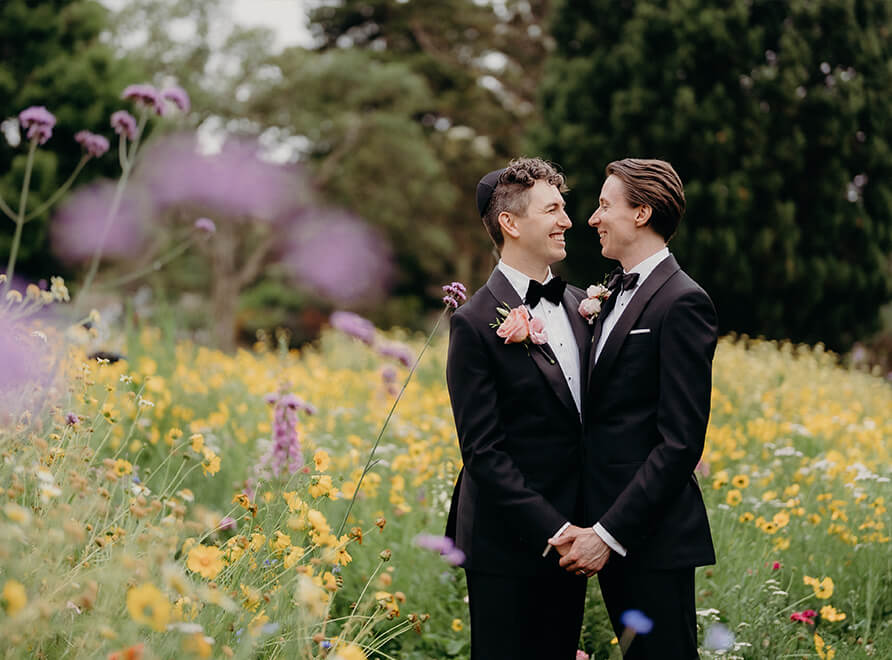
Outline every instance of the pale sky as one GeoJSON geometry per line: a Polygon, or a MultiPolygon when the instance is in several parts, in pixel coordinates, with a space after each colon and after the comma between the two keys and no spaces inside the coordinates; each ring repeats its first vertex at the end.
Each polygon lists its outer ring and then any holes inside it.
{"type": "MultiPolygon", "coordinates": [[[[228,15],[221,17],[221,23],[235,24],[247,27],[259,26],[271,28],[275,34],[274,46],[276,50],[295,45],[311,46],[311,38],[307,25],[307,15],[303,0],[225,0],[221,5],[228,15]]],[[[99,0],[111,9],[117,10],[127,6],[134,0],[99,0]]],[[[189,29],[185,26],[174,26],[179,30],[189,29]]]]}

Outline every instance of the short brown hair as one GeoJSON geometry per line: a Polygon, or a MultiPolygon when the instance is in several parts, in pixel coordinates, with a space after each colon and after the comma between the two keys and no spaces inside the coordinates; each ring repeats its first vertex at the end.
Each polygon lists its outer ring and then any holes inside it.
{"type": "Polygon", "coordinates": [[[553,164],[539,158],[516,158],[511,161],[500,176],[483,217],[484,225],[497,248],[501,250],[504,244],[504,240],[498,218],[503,211],[520,215],[525,212],[529,204],[529,191],[538,180],[544,180],[548,183],[557,187],[562,192],[566,192],[565,178],[553,164]]]}
{"type": "Polygon", "coordinates": [[[649,225],[668,242],[676,232],[685,209],[685,199],[683,185],[679,176],[670,163],[662,160],[648,159],[626,158],[608,164],[605,171],[607,176],[614,175],[623,182],[626,201],[632,206],[648,205],[652,210],[649,225]]]}

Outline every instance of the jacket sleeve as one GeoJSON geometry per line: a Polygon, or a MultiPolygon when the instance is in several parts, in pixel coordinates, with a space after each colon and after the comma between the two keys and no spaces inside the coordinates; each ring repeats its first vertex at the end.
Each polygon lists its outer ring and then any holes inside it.
{"type": "Polygon", "coordinates": [[[507,450],[508,440],[498,412],[498,396],[491,359],[484,347],[482,338],[464,315],[457,314],[452,317],[447,365],[447,383],[465,470],[479,490],[479,494],[504,514],[505,520],[523,536],[543,543],[566,522],[566,518],[540,494],[527,486],[523,475],[507,450]]]}
{"type": "Polygon", "coordinates": [[[659,393],[656,424],[660,439],[624,490],[599,521],[621,544],[632,550],[641,543],[656,517],[670,505],[688,483],[703,451],[710,408],[712,362],[717,342],[717,319],[711,300],[702,290],[696,290],[673,301],[662,322],[659,343],[659,393]]]}

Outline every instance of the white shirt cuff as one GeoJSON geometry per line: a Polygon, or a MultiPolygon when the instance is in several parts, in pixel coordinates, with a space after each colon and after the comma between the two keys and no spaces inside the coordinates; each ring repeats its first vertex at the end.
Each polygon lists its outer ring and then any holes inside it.
{"type": "MultiPolygon", "coordinates": [[[[552,537],[553,538],[557,538],[561,536],[564,532],[569,527],[571,523],[569,521],[564,523],[552,537]]],[[[551,544],[547,544],[541,556],[545,558],[553,547],[551,544]]]]}
{"type": "Polygon", "coordinates": [[[625,557],[627,555],[627,551],[598,521],[593,527],[594,530],[603,541],[614,551],[621,556],[625,557]]]}

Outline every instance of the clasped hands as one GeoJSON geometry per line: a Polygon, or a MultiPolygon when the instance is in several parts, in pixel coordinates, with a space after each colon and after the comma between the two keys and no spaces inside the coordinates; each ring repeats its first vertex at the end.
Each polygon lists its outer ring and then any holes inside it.
{"type": "Polygon", "coordinates": [[[582,576],[591,577],[604,567],[610,555],[611,549],[591,527],[582,528],[571,524],[558,538],[548,538],[548,543],[556,549],[561,556],[558,564],[569,572],[582,576]]]}

